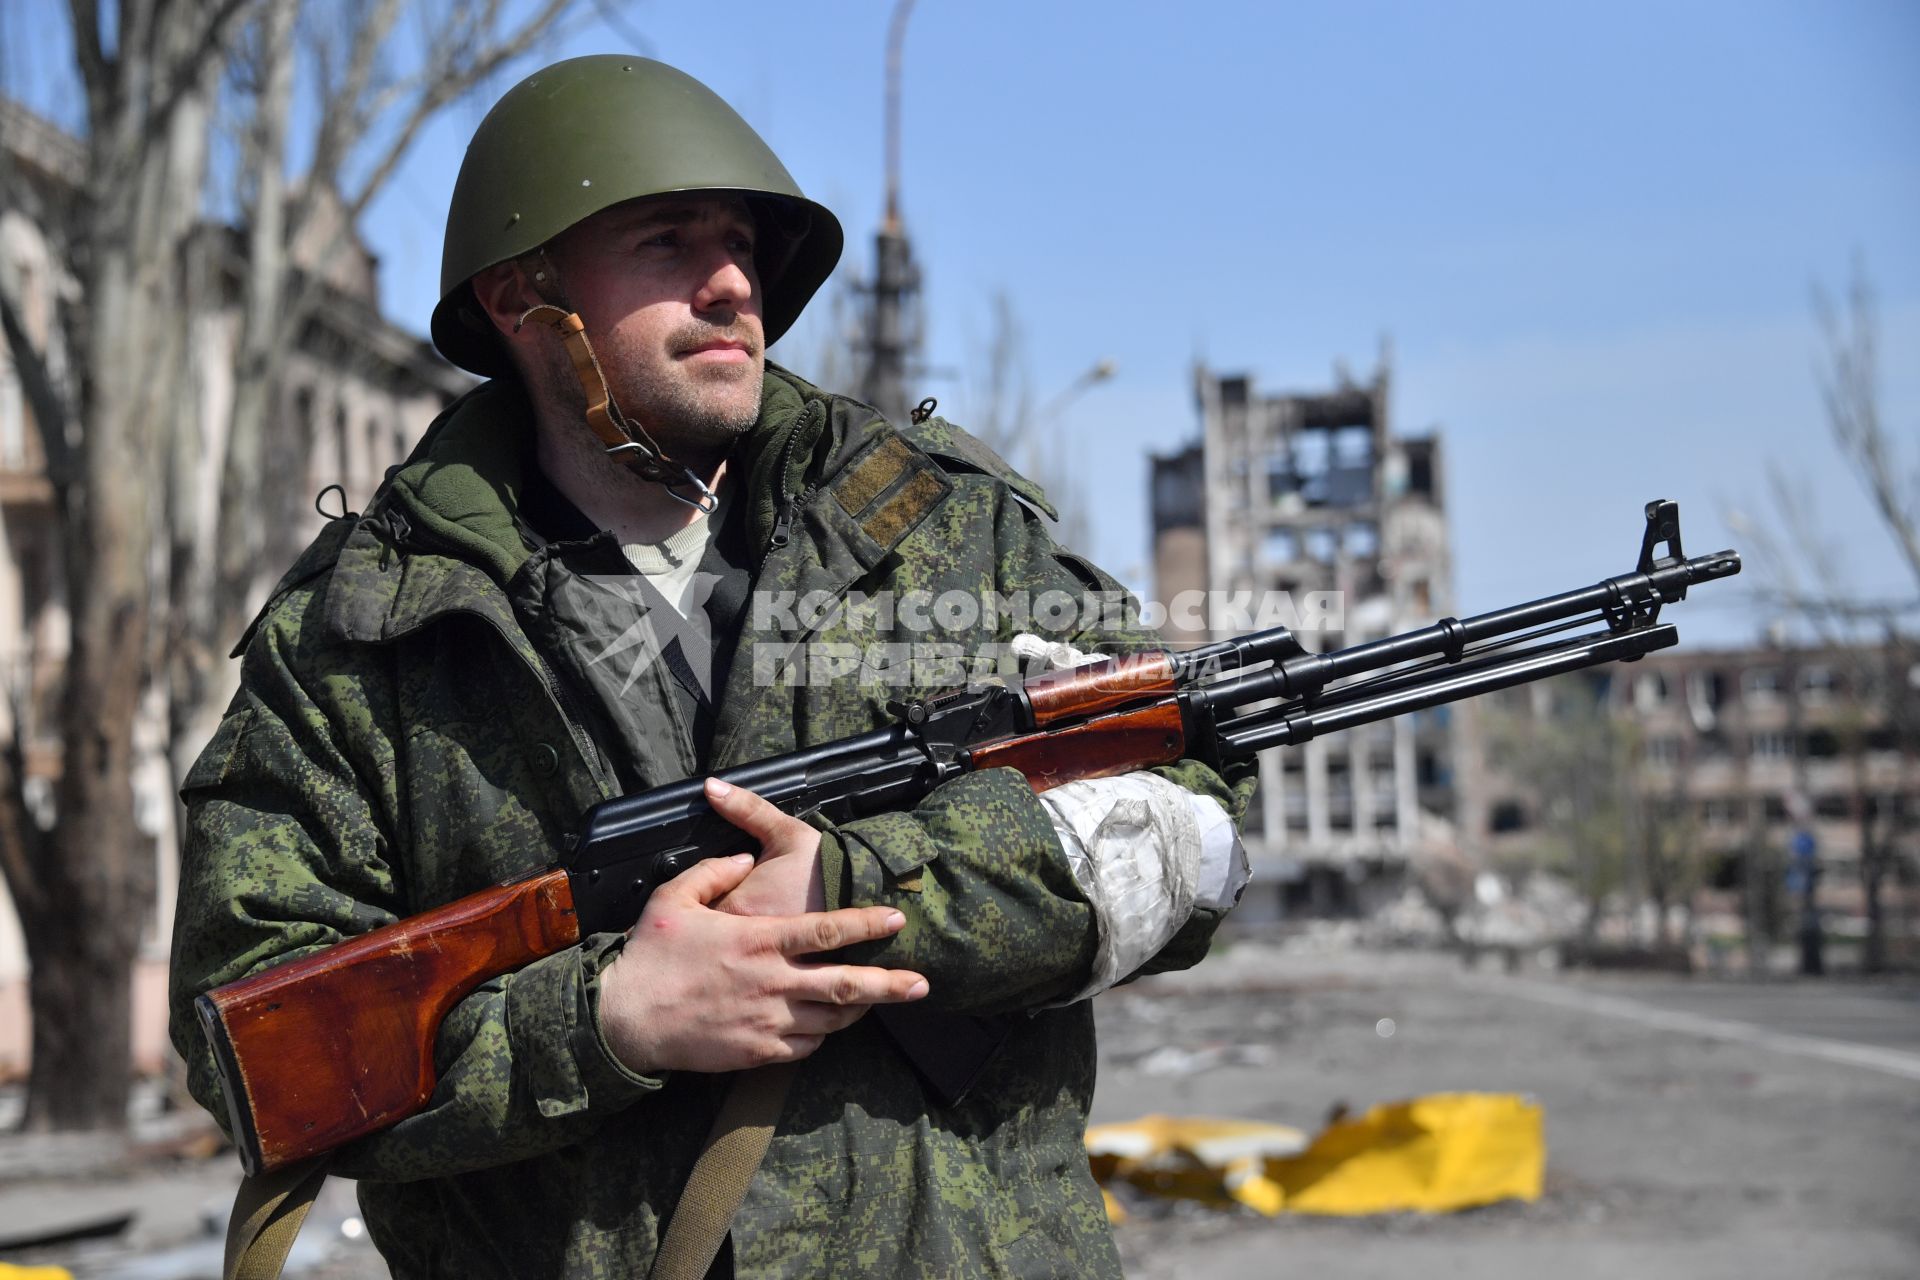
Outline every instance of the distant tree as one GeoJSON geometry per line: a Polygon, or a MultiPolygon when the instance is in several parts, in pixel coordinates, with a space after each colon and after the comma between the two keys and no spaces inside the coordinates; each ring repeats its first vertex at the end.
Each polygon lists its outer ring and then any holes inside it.
{"type": "Polygon", "coordinates": [[[1843,303],[1816,282],[1811,303],[1822,340],[1815,367],[1830,440],[1853,472],[1879,521],[1912,577],[1913,590],[1876,600],[1851,587],[1846,561],[1823,535],[1811,494],[1777,463],[1769,469],[1771,520],[1753,520],[1735,511],[1728,520],[1751,548],[1769,606],[1839,655],[1841,684],[1855,701],[1878,707],[1886,732],[1881,750],[1898,759],[1898,782],[1892,791],[1877,785],[1866,764],[1870,736],[1864,724],[1843,737],[1853,766],[1851,804],[1859,834],[1862,893],[1868,922],[1863,965],[1872,973],[1887,965],[1885,891],[1888,880],[1910,862],[1917,816],[1900,795],[1920,785],[1920,714],[1911,680],[1920,649],[1910,625],[1920,614],[1920,459],[1909,455],[1917,432],[1890,432],[1881,412],[1878,325],[1873,289],[1864,261],[1856,259],[1843,303]]]}
{"type": "MultiPolygon", "coordinates": [[[[60,310],[57,346],[33,340],[8,289],[0,288],[6,343],[42,436],[53,492],[71,633],[60,716],[62,764],[50,830],[32,819],[17,721],[0,759],[0,863],[21,918],[29,955],[33,1048],[24,1124],[31,1129],[109,1129],[124,1126],[130,1079],[131,965],[155,899],[155,854],[135,822],[132,777],[136,712],[149,694],[172,698],[175,728],[194,720],[224,683],[218,659],[274,571],[259,554],[265,532],[289,514],[257,500],[266,482],[262,445],[284,357],[324,294],[324,270],[294,271],[289,246],[318,238],[322,266],[384,184],[425,121],[548,35],[575,0],[508,7],[503,0],[349,0],[335,5],[286,0],[71,0],[67,10],[76,74],[85,94],[83,171],[62,217],[46,228],[71,273],[74,295],[60,310]],[[232,140],[230,205],[243,239],[240,337],[224,439],[202,440],[194,424],[189,268],[222,138],[232,140]],[[217,446],[223,503],[206,510],[185,480],[217,446]],[[305,74],[311,109],[295,112],[295,79],[305,74]],[[299,182],[288,181],[294,155],[307,165],[299,182]],[[311,127],[296,141],[295,119],[311,127]]],[[[0,206],[12,206],[14,183],[0,181],[0,206]]]]}
{"type": "Polygon", "coordinates": [[[963,425],[1044,489],[1062,516],[1055,537],[1062,545],[1085,551],[1090,534],[1071,438],[1058,421],[1041,420],[1048,410],[1062,403],[1059,396],[1036,412],[1027,351],[1027,339],[1009,293],[999,289],[990,298],[987,336],[982,350],[970,362],[970,374],[964,392],[963,425]]]}
{"type": "Polygon", "coordinates": [[[1494,765],[1541,799],[1539,839],[1531,854],[1538,865],[1564,876],[1585,905],[1580,940],[1591,949],[1609,900],[1628,885],[1634,836],[1645,828],[1639,812],[1635,768],[1637,739],[1632,726],[1610,714],[1593,681],[1577,676],[1552,680],[1542,693],[1542,711],[1505,711],[1488,716],[1489,751],[1494,765]]]}
{"type": "Polygon", "coordinates": [[[1654,945],[1663,952],[1676,944],[1670,929],[1671,910],[1677,906],[1691,907],[1694,895],[1704,880],[1705,864],[1700,847],[1700,824],[1691,786],[1691,758],[1684,753],[1678,761],[1655,767],[1648,763],[1642,750],[1638,754],[1636,792],[1626,809],[1634,822],[1630,832],[1635,878],[1654,912],[1654,945]]]}

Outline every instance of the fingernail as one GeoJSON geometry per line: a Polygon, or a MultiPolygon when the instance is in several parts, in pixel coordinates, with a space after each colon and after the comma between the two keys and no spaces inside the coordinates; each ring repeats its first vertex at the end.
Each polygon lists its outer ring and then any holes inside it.
{"type": "Polygon", "coordinates": [[[889,913],[884,922],[886,927],[896,929],[904,925],[905,919],[904,915],[900,912],[896,910],[889,913]]]}
{"type": "Polygon", "coordinates": [[[709,795],[716,797],[723,797],[729,794],[734,789],[732,785],[718,778],[709,777],[706,782],[706,787],[709,795]]]}
{"type": "Polygon", "coordinates": [[[906,992],[906,999],[913,1000],[924,997],[929,992],[929,985],[925,979],[921,979],[913,984],[906,992]]]}
{"type": "Polygon", "coordinates": [[[731,856],[731,861],[736,864],[747,864],[755,861],[755,855],[751,853],[739,853],[731,856]]]}

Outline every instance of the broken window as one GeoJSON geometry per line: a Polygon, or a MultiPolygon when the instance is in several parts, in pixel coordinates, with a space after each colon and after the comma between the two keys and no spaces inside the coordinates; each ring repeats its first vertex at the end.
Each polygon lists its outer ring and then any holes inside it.
{"type": "Polygon", "coordinates": [[[1769,702],[1778,700],[1783,686],[1781,673],[1777,668],[1764,667],[1751,669],[1744,673],[1743,682],[1745,695],[1749,700],[1757,702],[1769,702]]]}
{"type": "Polygon", "coordinates": [[[1421,439],[1404,441],[1401,446],[1405,475],[1404,487],[1407,493],[1430,498],[1434,495],[1434,449],[1432,440],[1421,439]]]}
{"type": "Polygon", "coordinates": [[[1837,681],[1833,669],[1823,665],[1806,667],[1801,673],[1801,687],[1804,698],[1808,703],[1817,705],[1830,702],[1837,689],[1837,681]]]}
{"type": "Polygon", "coordinates": [[[1278,563],[1291,563],[1299,558],[1300,546],[1300,539],[1295,531],[1283,528],[1273,528],[1268,530],[1265,539],[1265,551],[1269,560],[1278,563]]]}

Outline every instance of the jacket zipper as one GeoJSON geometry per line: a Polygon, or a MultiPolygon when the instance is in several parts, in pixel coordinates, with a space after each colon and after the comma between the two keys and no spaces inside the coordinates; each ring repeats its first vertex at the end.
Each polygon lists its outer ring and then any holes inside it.
{"type": "Polygon", "coordinates": [[[796,511],[810,501],[821,486],[817,483],[807,485],[797,496],[785,492],[786,479],[794,455],[807,425],[807,416],[815,412],[817,402],[809,401],[800,420],[784,442],[776,466],[775,479],[779,492],[776,502],[776,517],[766,550],[761,557],[761,568],[772,552],[789,544],[796,511]]]}

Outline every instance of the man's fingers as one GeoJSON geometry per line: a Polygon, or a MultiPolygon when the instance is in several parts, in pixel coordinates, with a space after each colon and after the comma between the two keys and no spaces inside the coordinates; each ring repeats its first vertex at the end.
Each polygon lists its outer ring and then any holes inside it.
{"type": "Polygon", "coordinates": [[[890,937],[905,925],[904,915],[891,907],[869,906],[791,916],[767,922],[775,929],[775,942],[779,950],[788,956],[802,956],[835,950],[845,946],[890,937]]]}
{"type": "Polygon", "coordinates": [[[853,965],[821,964],[799,966],[802,973],[791,994],[796,998],[830,1006],[864,1006],[882,1003],[903,1003],[922,998],[929,989],[926,979],[912,971],[853,965]]]}
{"type": "Polygon", "coordinates": [[[709,777],[705,784],[705,794],[713,809],[734,826],[765,844],[771,842],[785,826],[798,821],[752,791],[709,777]]]}
{"type": "Polygon", "coordinates": [[[803,1002],[793,1007],[791,1028],[787,1034],[828,1035],[842,1031],[865,1016],[873,1006],[840,1006],[809,1002],[803,1002]]]}
{"type": "Polygon", "coordinates": [[[725,857],[704,858],[656,890],[653,896],[692,905],[705,905],[724,895],[741,883],[754,866],[755,856],[749,852],[725,857]]]}
{"type": "Polygon", "coordinates": [[[818,1050],[824,1041],[825,1035],[794,1032],[781,1038],[785,1055],[771,1060],[776,1061],[789,1061],[803,1059],[818,1050]]]}

